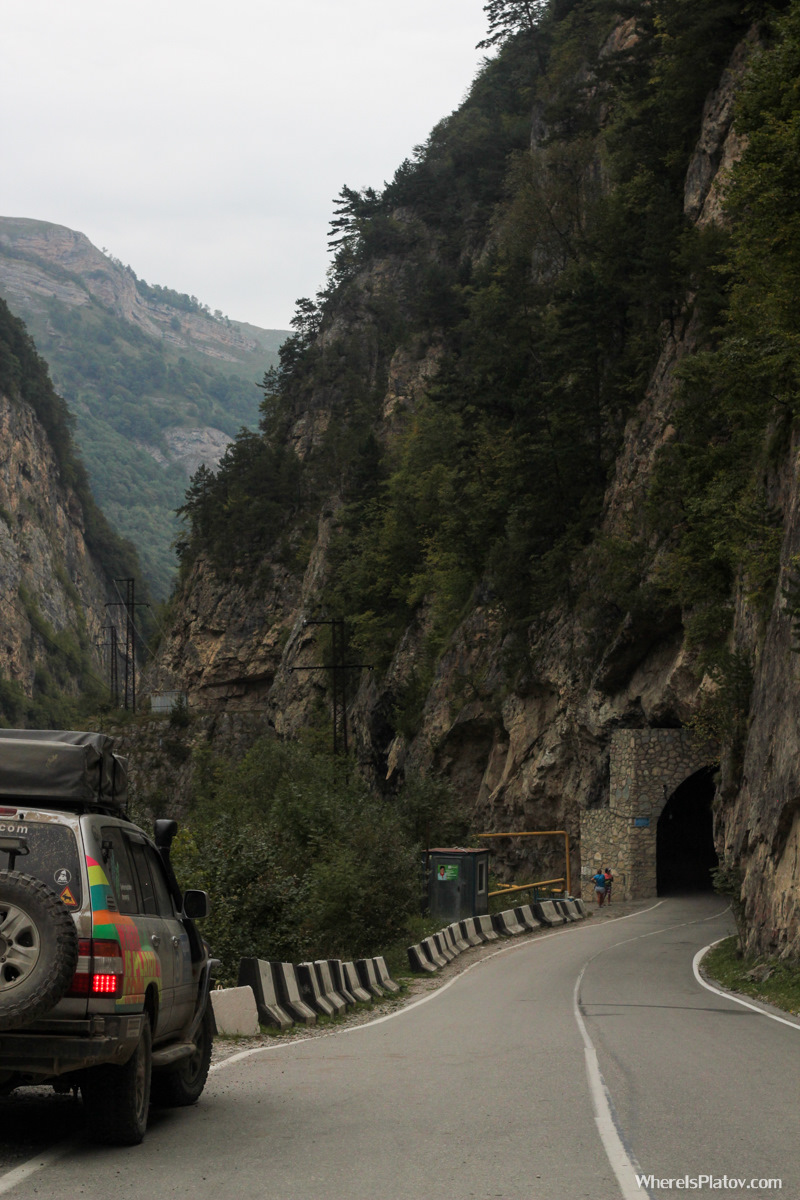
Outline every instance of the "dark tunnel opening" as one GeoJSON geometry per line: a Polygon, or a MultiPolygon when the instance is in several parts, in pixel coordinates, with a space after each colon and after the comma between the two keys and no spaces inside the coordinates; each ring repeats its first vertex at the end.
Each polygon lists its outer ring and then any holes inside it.
{"type": "Polygon", "coordinates": [[[670,796],[657,824],[657,892],[659,896],[678,893],[712,890],[711,872],[718,862],[713,839],[712,803],[715,792],[713,768],[709,767],[697,772],[684,781],[670,796]]]}

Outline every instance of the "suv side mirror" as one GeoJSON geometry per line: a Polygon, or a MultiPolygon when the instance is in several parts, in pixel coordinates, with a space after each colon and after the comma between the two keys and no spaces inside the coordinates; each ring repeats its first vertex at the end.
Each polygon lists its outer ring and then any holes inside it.
{"type": "Polygon", "coordinates": [[[202,890],[188,889],[183,895],[183,916],[192,920],[202,919],[208,916],[209,910],[208,893],[202,890]]]}

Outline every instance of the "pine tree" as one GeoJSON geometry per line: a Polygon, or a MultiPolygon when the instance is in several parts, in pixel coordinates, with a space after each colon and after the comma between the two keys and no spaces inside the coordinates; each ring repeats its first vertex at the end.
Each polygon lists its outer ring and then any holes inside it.
{"type": "Polygon", "coordinates": [[[478,44],[478,48],[488,48],[505,41],[516,34],[525,31],[533,33],[540,17],[547,6],[547,0],[490,0],[483,8],[489,20],[488,37],[478,44]]]}

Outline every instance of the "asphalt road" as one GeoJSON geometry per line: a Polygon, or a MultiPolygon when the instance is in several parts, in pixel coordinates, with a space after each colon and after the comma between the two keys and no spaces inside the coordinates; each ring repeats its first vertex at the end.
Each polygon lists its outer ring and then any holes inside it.
{"type": "Polygon", "coordinates": [[[313,1039],[278,1045],[218,1065],[196,1109],[155,1113],[143,1146],[127,1150],[102,1150],[68,1137],[42,1167],[0,1177],[0,1193],[16,1200],[150,1196],[208,1200],[413,1200],[466,1197],[512,1200],[569,1200],[673,1196],[681,1190],[703,1195],[800,1198],[800,1143],[797,1112],[800,1027],[777,1022],[701,987],[692,971],[694,952],[732,930],[719,897],[668,900],[621,920],[591,920],[548,935],[509,943],[419,1002],[382,1019],[313,1039]],[[734,1178],[780,1178],[782,1190],[727,1186],[734,1178]],[[674,1181],[671,1187],[637,1184],[636,1173],[674,1181]]]}

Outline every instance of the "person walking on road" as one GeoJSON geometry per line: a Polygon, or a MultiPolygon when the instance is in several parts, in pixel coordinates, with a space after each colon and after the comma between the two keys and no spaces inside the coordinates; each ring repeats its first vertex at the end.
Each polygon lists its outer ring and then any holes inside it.
{"type": "Polygon", "coordinates": [[[605,875],[602,869],[599,869],[597,873],[593,878],[597,902],[598,906],[602,906],[604,902],[606,884],[605,875]]]}
{"type": "Polygon", "coordinates": [[[603,871],[605,883],[604,893],[605,903],[610,905],[611,901],[611,895],[614,878],[610,869],[607,866],[603,871]]]}

